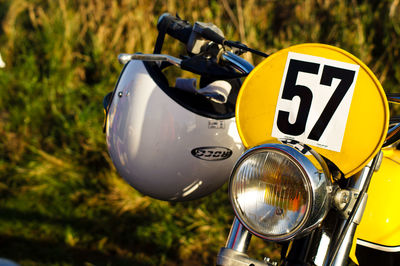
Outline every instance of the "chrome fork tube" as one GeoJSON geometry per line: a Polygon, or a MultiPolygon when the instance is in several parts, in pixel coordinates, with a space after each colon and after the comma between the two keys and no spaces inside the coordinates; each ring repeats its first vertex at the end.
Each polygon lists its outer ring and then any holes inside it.
{"type": "Polygon", "coordinates": [[[274,266],[276,265],[267,260],[263,261],[259,261],[251,258],[247,255],[247,252],[251,238],[251,234],[239,221],[235,216],[225,247],[221,248],[218,254],[217,259],[217,266],[247,266],[251,265],[256,266],[274,266]]]}
{"type": "Polygon", "coordinates": [[[359,192],[358,198],[356,203],[353,209],[349,215],[348,219],[343,220],[340,225],[341,231],[341,236],[335,244],[329,259],[330,261],[329,265],[344,265],[346,262],[350,251],[357,226],[360,222],[365,209],[368,195],[367,191],[373,172],[379,168],[379,166],[382,154],[380,153],[364,168],[359,176],[354,178],[348,188],[359,192]]]}
{"type": "Polygon", "coordinates": [[[360,222],[362,214],[365,208],[366,204],[367,194],[365,194],[364,198],[363,196],[362,202],[363,206],[359,208],[357,212],[359,217],[359,219],[355,218],[351,223],[346,232],[343,232],[344,236],[342,243],[340,247],[334,260],[331,265],[339,266],[341,265],[345,265],[346,262],[349,256],[350,251],[352,246],[353,240],[355,233],[357,227],[360,222]]]}
{"type": "MultiPolygon", "coordinates": [[[[338,266],[343,265],[345,265],[349,255],[356,229],[360,222],[366,205],[367,199],[367,194],[365,193],[362,197],[360,206],[359,207],[356,211],[356,213],[353,220],[352,220],[350,224],[347,228],[343,228],[343,229],[347,230],[342,233],[343,234],[344,234],[343,240],[339,243],[337,244],[341,246],[337,249],[336,255],[334,252],[333,260],[330,265],[338,266]]],[[[345,226],[345,221],[343,221],[341,225],[343,227],[345,226]]]]}
{"type": "Polygon", "coordinates": [[[246,253],[252,236],[246,228],[241,224],[239,220],[235,217],[226,243],[225,248],[233,249],[234,250],[242,253],[246,253]]]}

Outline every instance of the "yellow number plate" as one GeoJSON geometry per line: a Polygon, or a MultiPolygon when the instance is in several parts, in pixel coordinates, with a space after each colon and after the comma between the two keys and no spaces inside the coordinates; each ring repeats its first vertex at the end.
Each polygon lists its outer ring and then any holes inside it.
{"type": "Polygon", "coordinates": [[[380,83],[369,68],[358,59],[347,52],[335,47],[321,44],[301,44],[277,52],[266,59],[253,70],[245,81],[239,94],[236,109],[236,116],[239,133],[245,146],[250,147],[263,143],[287,140],[303,143],[312,147],[335,164],[347,177],[358,171],[377,153],[383,142],[387,131],[389,115],[386,97],[380,83]]]}

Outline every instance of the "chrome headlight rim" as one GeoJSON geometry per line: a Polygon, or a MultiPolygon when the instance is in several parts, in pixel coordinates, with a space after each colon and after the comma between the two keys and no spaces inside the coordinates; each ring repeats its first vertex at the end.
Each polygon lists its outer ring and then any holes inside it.
{"type": "Polygon", "coordinates": [[[263,239],[273,241],[283,241],[290,240],[296,237],[312,230],[321,222],[326,215],[330,205],[330,201],[328,196],[331,186],[330,179],[327,177],[331,175],[326,172],[326,165],[322,158],[312,152],[312,154],[321,167],[317,168],[302,152],[290,145],[284,144],[269,143],[254,147],[246,151],[238,160],[230,176],[228,190],[230,199],[235,215],[244,227],[253,234],[263,239]],[[274,235],[269,235],[258,232],[251,227],[241,215],[232,193],[232,182],[238,169],[246,159],[255,154],[264,152],[271,151],[280,153],[296,165],[301,174],[301,178],[307,193],[307,207],[303,218],[291,231],[286,234],[274,235]],[[314,204],[317,202],[321,204],[314,204]]]}

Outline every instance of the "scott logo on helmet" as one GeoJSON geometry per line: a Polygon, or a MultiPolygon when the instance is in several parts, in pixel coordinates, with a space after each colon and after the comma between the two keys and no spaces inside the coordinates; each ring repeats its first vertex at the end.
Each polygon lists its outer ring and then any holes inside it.
{"type": "Polygon", "coordinates": [[[199,147],[192,150],[191,153],[195,157],[203,160],[212,161],[224,160],[228,158],[232,155],[232,150],[229,149],[224,147],[199,147]]]}

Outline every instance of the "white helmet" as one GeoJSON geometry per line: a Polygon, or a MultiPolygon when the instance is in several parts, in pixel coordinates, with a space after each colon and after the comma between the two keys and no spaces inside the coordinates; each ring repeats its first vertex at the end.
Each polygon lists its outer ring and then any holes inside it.
{"type": "Polygon", "coordinates": [[[225,104],[212,101],[203,95],[180,90],[174,87],[170,87],[167,80],[155,62],[131,61],[125,65],[114,91],[110,96],[106,124],[107,144],[110,155],[115,166],[120,175],[136,189],[144,194],[158,199],[172,201],[181,201],[197,199],[215,191],[228,180],[234,164],[244,150],[237,131],[234,115],[235,103],[241,80],[236,79],[230,82],[233,87],[225,104]]]}

